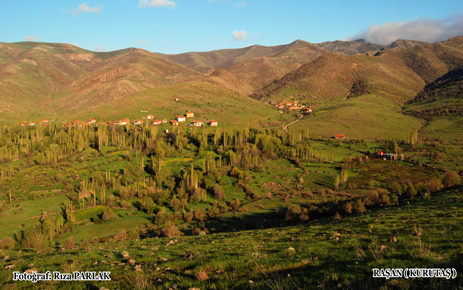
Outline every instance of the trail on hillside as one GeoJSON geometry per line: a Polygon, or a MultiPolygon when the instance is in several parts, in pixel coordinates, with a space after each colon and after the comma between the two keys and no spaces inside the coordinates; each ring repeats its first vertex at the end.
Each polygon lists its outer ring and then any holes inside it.
{"type": "Polygon", "coordinates": [[[290,123],[283,127],[283,129],[287,132],[288,132],[287,127],[299,121],[303,118],[304,115],[300,115],[302,116],[298,119],[290,123]]]}

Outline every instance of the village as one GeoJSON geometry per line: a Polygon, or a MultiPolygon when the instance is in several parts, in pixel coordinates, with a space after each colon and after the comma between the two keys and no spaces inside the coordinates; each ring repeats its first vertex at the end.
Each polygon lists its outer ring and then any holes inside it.
{"type": "MultiPolygon", "coordinates": [[[[161,120],[157,119],[151,114],[144,117],[143,119],[148,121],[152,126],[157,126],[168,123],[174,126],[178,127],[180,123],[186,123],[188,118],[194,118],[195,116],[193,112],[187,112],[186,114],[177,116],[172,120],[169,121],[166,119],[161,120]]],[[[74,120],[69,124],[63,122],[61,126],[65,128],[76,126],[93,127],[98,127],[99,123],[97,120],[92,118],[87,121],[74,120]]],[[[125,126],[131,123],[127,117],[119,121],[109,121],[101,123],[106,126],[112,125],[121,126],[125,126]]],[[[194,120],[188,124],[188,126],[201,127],[205,126],[204,121],[194,120]]],[[[205,123],[211,127],[218,127],[218,122],[214,120],[211,120],[205,123]]],[[[21,126],[36,126],[37,122],[32,121],[28,123],[22,121],[21,126]]],[[[45,127],[51,122],[55,120],[42,119],[41,124],[45,127]]],[[[132,122],[133,125],[142,125],[144,120],[138,119],[132,122]]]]}

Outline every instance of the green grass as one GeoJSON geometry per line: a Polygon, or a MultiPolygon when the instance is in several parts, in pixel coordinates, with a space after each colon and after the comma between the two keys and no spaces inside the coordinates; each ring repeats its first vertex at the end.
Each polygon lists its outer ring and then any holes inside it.
{"type": "MultiPolygon", "coordinates": [[[[170,285],[176,284],[181,288],[198,287],[202,289],[311,289],[319,288],[388,289],[458,288],[462,281],[460,274],[456,279],[372,279],[372,268],[450,268],[461,269],[463,211],[461,193],[457,190],[435,194],[430,202],[417,199],[401,201],[399,205],[375,208],[362,215],[343,216],[341,220],[313,221],[303,225],[269,228],[231,233],[212,234],[205,236],[186,236],[175,239],[163,238],[152,238],[95,245],[89,244],[58,252],[58,248],[35,253],[25,250],[21,252],[4,250],[0,255],[9,257],[7,261],[1,260],[1,266],[15,264],[15,270],[24,271],[31,262],[41,272],[48,270],[53,271],[70,272],[74,270],[89,271],[111,271],[111,282],[45,282],[37,285],[48,285],[58,289],[86,289],[90,287],[115,287],[122,289],[145,288],[168,289],[170,285]],[[121,257],[121,251],[126,251],[142,271],[138,272],[121,257]],[[196,274],[204,270],[210,278],[204,282],[197,280],[196,274]],[[186,258],[189,253],[193,255],[192,259],[186,258]],[[169,241],[175,242],[167,246],[169,241]]],[[[0,285],[4,288],[13,284],[28,289],[37,286],[29,282],[13,282],[11,271],[2,271],[0,285]]],[[[113,228],[117,220],[100,226],[113,228]]]]}
{"type": "Polygon", "coordinates": [[[290,126],[289,130],[300,130],[308,127],[312,137],[324,136],[331,137],[337,134],[344,134],[347,138],[371,140],[377,139],[381,139],[385,140],[395,138],[404,139],[405,133],[414,129],[418,129],[422,126],[423,120],[400,114],[400,107],[392,101],[376,95],[366,95],[360,97],[352,98],[345,100],[342,98],[337,98],[327,103],[320,107],[315,108],[312,115],[309,115],[302,120],[290,126]]]}

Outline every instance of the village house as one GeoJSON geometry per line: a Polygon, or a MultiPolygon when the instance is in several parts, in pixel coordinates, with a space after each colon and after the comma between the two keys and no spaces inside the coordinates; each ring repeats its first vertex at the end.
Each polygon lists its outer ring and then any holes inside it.
{"type": "Polygon", "coordinates": [[[37,124],[35,122],[31,122],[30,121],[29,126],[35,126],[37,124]]]}
{"type": "Polygon", "coordinates": [[[141,125],[142,124],[142,120],[136,120],[136,122],[135,120],[133,124],[136,125],[141,125]]]}
{"type": "Polygon", "coordinates": [[[210,126],[218,126],[218,122],[216,121],[211,120],[209,123],[210,126]]]}
{"type": "Polygon", "coordinates": [[[88,122],[93,124],[96,123],[97,120],[95,119],[89,119],[88,122]]]}
{"type": "Polygon", "coordinates": [[[159,120],[158,120],[154,120],[152,124],[153,125],[159,125],[163,122],[159,120]]]}
{"type": "Polygon", "coordinates": [[[48,123],[50,121],[48,119],[44,119],[43,118],[42,123],[48,123]]]}
{"type": "Polygon", "coordinates": [[[21,126],[24,126],[28,124],[24,122],[23,122],[22,121],[21,126]]]}
{"type": "Polygon", "coordinates": [[[79,120],[74,120],[73,122],[72,120],[72,125],[78,124],[79,122],[79,120]]]}
{"type": "Polygon", "coordinates": [[[186,115],[187,118],[192,117],[194,117],[194,113],[192,112],[187,112],[186,115]]]}
{"type": "Polygon", "coordinates": [[[312,109],[310,108],[306,108],[305,113],[308,114],[312,113],[312,109]]]}
{"type": "Polygon", "coordinates": [[[170,123],[175,126],[176,126],[180,125],[177,123],[179,122],[175,120],[171,120],[170,123]]]}
{"type": "Polygon", "coordinates": [[[194,126],[198,127],[203,126],[203,122],[199,121],[195,121],[193,122],[188,125],[193,126],[194,126]]]}
{"type": "Polygon", "coordinates": [[[177,116],[177,121],[180,122],[185,122],[185,117],[183,116],[177,116]]]}
{"type": "Polygon", "coordinates": [[[146,119],[154,119],[154,116],[153,115],[150,115],[146,116],[146,119]]]}
{"type": "Polygon", "coordinates": [[[63,123],[62,126],[64,128],[68,128],[68,124],[67,123],[63,123]]]}
{"type": "Polygon", "coordinates": [[[397,159],[397,154],[391,153],[384,153],[383,157],[387,160],[396,161],[397,159]]]}
{"type": "Polygon", "coordinates": [[[377,157],[382,157],[384,154],[385,153],[381,150],[379,150],[375,152],[377,157]]]}
{"type": "Polygon", "coordinates": [[[345,135],[341,134],[337,134],[337,136],[336,134],[334,138],[337,139],[345,139],[345,135]]]}
{"type": "Polygon", "coordinates": [[[128,121],[128,119],[124,118],[126,119],[122,119],[118,124],[119,125],[127,125],[128,121]]]}
{"type": "Polygon", "coordinates": [[[167,119],[163,119],[162,123],[163,121],[163,123],[167,123],[167,119]]]}

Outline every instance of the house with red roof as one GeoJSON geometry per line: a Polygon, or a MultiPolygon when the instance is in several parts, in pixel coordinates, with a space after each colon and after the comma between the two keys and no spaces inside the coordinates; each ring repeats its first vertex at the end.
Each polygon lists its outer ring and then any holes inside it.
{"type": "Polygon", "coordinates": [[[190,126],[194,126],[199,127],[204,125],[203,122],[195,120],[195,121],[189,124],[190,126]]]}
{"type": "Polygon", "coordinates": [[[216,121],[211,120],[209,123],[210,126],[218,126],[218,122],[216,121]]]}
{"type": "Polygon", "coordinates": [[[27,125],[31,126],[35,126],[37,124],[35,122],[31,122],[27,125]]]}
{"type": "Polygon", "coordinates": [[[185,122],[185,117],[183,116],[177,116],[177,121],[180,122],[185,122]]]}
{"type": "Polygon", "coordinates": [[[28,124],[24,122],[23,122],[22,121],[21,126],[24,126],[28,124]]]}
{"type": "Polygon", "coordinates": [[[187,118],[192,117],[194,117],[194,113],[192,112],[187,112],[186,115],[187,118]]]}
{"type": "Polygon", "coordinates": [[[96,123],[97,120],[95,119],[89,119],[89,121],[87,122],[94,124],[92,123],[96,123]]]}
{"type": "Polygon", "coordinates": [[[175,126],[176,126],[180,125],[177,123],[179,122],[175,120],[171,120],[170,123],[175,126]]]}
{"type": "Polygon", "coordinates": [[[137,120],[132,124],[137,125],[141,125],[142,124],[142,120],[137,120]]]}
{"type": "Polygon", "coordinates": [[[153,125],[161,125],[159,124],[164,123],[160,120],[154,120],[152,124],[153,125]]]}
{"type": "Polygon", "coordinates": [[[341,134],[337,134],[337,136],[336,134],[334,138],[337,139],[345,139],[345,135],[341,134]]]}
{"type": "Polygon", "coordinates": [[[154,119],[154,116],[153,115],[150,115],[146,116],[146,119],[154,119]]]}
{"type": "Polygon", "coordinates": [[[122,125],[128,125],[126,124],[130,121],[129,120],[125,118],[126,119],[123,119],[117,124],[122,125]]]}

